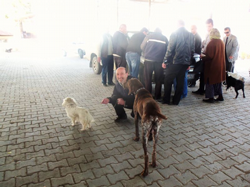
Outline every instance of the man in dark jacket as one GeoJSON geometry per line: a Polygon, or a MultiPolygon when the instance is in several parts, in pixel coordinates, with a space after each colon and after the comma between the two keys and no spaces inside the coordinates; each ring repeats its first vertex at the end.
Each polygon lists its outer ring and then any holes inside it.
{"type": "MultiPolygon", "coordinates": [[[[115,110],[118,117],[117,118],[115,121],[116,122],[121,122],[127,119],[127,116],[125,112],[124,108],[133,109],[133,107],[135,97],[134,94],[128,95],[129,91],[128,89],[125,89],[123,85],[131,78],[126,71],[127,70],[123,67],[119,67],[116,71],[116,77],[118,81],[119,82],[115,85],[112,96],[103,99],[102,104],[106,104],[111,103],[113,106],[115,110]]],[[[133,118],[133,110],[132,111],[131,115],[133,118]]]]}
{"type": "Polygon", "coordinates": [[[155,86],[155,99],[161,99],[161,82],[163,78],[163,71],[161,63],[162,63],[165,54],[167,49],[168,43],[168,39],[164,36],[159,28],[157,28],[154,33],[150,34],[151,35],[146,36],[141,45],[141,48],[143,52],[143,57],[145,58],[144,65],[144,75],[145,87],[151,94],[152,92],[152,74],[154,70],[155,86]]]}
{"type": "Polygon", "coordinates": [[[165,69],[166,68],[164,84],[164,93],[163,104],[170,104],[171,90],[174,78],[175,79],[176,78],[177,83],[175,92],[173,100],[173,105],[178,105],[180,101],[182,93],[183,93],[183,87],[185,75],[185,73],[191,61],[191,57],[193,56],[195,47],[194,44],[194,38],[193,34],[187,31],[184,27],[185,23],[182,20],[178,21],[179,29],[171,35],[166,55],[165,56],[164,61],[161,66],[165,69]]]}
{"type": "Polygon", "coordinates": [[[140,64],[141,48],[140,46],[148,32],[148,29],[146,28],[142,28],[140,32],[136,33],[130,38],[127,49],[126,58],[127,63],[129,67],[130,73],[131,76],[137,78],[138,78],[138,76],[140,64]]]}
{"type": "Polygon", "coordinates": [[[116,68],[121,67],[125,67],[126,69],[126,58],[125,60],[126,49],[128,44],[127,29],[125,24],[123,24],[119,27],[119,31],[115,32],[115,33],[113,37],[113,54],[116,66],[116,68]]]}

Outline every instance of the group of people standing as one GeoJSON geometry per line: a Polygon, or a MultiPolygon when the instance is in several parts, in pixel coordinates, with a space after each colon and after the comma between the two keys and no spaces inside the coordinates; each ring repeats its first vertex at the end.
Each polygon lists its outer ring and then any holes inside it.
{"type": "MultiPolygon", "coordinates": [[[[108,84],[113,85],[112,79],[113,77],[113,61],[114,59],[118,75],[122,72],[121,81],[117,78],[118,82],[114,90],[112,98],[105,98],[102,102],[103,104],[112,103],[115,108],[120,104],[124,107],[133,108],[127,104],[132,102],[121,95],[126,95],[126,91],[122,90],[122,84],[128,79],[132,77],[138,78],[141,55],[144,59],[144,80],[145,88],[152,94],[152,75],[154,71],[155,89],[154,98],[158,101],[167,104],[178,105],[181,99],[187,95],[187,72],[189,67],[193,60],[194,53],[200,54],[204,66],[200,73],[200,87],[194,94],[205,94],[203,101],[211,103],[215,101],[223,101],[221,84],[226,78],[225,71],[233,71],[235,61],[237,58],[238,43],[236,37],[232,35],[229,27],[224,28],[225,34],[224,43],[220,38],[220,34],[218,30],[213,27],[213,19],[208,19],[206,23],[208,33],[206,38],[203,42],[197,32],[197,27],[193,24],[190,32],[185,29],[185,24],[182,20],[178,21],[178,29],[170,35],[170,41],[164,36],[158,27],[153,33],[148,34],[148,30],[142,27],[141,31],[135,34],[129,39],[127,35],[126,25],[121,25],[118,31],[114,34],[113,38],[107,33],[103,36],[103,40],[101,50],[101,59],[103,64],[102,75],[102,84],[106,87],[106,74],[108,74],[108,84]],[[175,93],[173,98],[171,98],[171,88],[175,81],[175,93]],[[163,97],[161,96],[162,80],[164,80],[164,93],[163,97]],[[128,65],[130,76],[127,75],[126,68],[128,65]],[[115,97],[120,94],[120,98],[115,97]],[[214,96],[219,96],[215,100],[214,96]],[[111,48],[113,51],[111,54],[111,48]]],[[[122,115],[117,113],[119,119],[126,118],[124,109],[122,115]]]]}

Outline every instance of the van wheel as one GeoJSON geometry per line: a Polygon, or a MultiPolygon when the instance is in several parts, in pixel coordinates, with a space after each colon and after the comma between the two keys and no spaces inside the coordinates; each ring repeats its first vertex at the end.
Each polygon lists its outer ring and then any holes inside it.
{"type": "Polygon", "coordinates": [[[97,56],[93,56],[92,61],[91,59],[92,63],[91,61],[93,72],[97,74],[100,74],[102,70],[102,66],[101,66],[99,62],[98,64],[97,57],[97,56]]]}

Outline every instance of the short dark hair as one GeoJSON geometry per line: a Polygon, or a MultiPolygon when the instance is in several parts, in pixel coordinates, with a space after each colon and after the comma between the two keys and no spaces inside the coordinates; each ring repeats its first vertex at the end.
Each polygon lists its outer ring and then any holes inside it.
{"type": "Polygon", "coordinates": [[[142,32],[148,32],[148,29],[145,27],[144,27],[139,31],[142,32]]]}
{"type": "Polygon", "coordinates": [[[208,19],[206,22],[206,24],[212,24],[213,26],[213,20],[212,19],[208,19]]]}
{"type": "Polygon", "coordinates": [[[231,31],[230,27],[225,27],[224,30],[229,30],[229,33],[231,31]]]}

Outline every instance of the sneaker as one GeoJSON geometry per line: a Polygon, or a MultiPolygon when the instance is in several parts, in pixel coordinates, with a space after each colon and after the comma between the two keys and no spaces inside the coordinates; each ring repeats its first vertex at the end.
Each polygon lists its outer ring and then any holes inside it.
{"type": "Polygon", "coordinates": [[[127,119],[127,115],[123,115],[125,116],[119,116],[113,121],[118,122],[123,122],[127,119]]]}
{"type": "Polygon", "coordinates": [[[115,85],[112,81],[111,83],[109,83],[107,84],[111,86],[115,85]]]}
{"type": "Polygon", "coordinates": [[[218,97],[218,98],[214,100],[216,101],[224,101],[224,98],[222,97],[218,97]]]}

